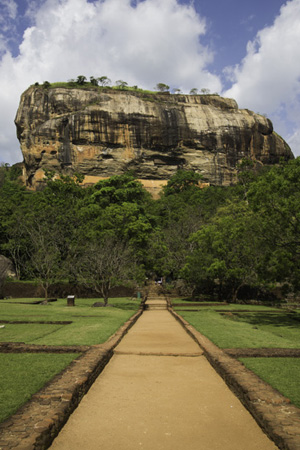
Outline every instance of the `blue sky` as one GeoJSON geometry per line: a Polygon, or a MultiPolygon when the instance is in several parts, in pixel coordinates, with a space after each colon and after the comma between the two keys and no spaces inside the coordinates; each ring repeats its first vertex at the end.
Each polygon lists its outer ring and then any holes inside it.
{"type": "Polygon", "coordinates": [[[280,7],[287,2],[283,0],[253,0],[249,1],[237,0],[196,0],[194,3],[196,11],[202,16],[206,17],[208,26],[207,35],[205,41],[216,51],[213,67],[218,73],[222,73],[223,68],[230,65],[238,64],[245,55],[247,42],[253,39],[259,30],[271,25],[274,21],[274,19],[279,13],[280,7]]]}
{"type": "Polygon", "coordinates": [[[114,81],[122,79],[133,85],[151,89],[160,81],[188,93],[191,88],[205,88],[236,99],[240,107],[266,114],[273,121],[274,129],[286,139],[297,157],[300,152],[300,0],[196,0],[192,1],[176,0],[0,0],[0,162],[14,163],[23,160],[16,136],[14,120],[21,93],[32,83],[46,81],[65,81],[78,75],[95,76],[107,75],[114,81]]]}

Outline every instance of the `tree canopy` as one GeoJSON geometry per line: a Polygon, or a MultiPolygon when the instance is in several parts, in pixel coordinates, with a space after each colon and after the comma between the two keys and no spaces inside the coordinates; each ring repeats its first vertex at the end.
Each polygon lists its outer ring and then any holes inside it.
{"type": "Polygon", "coordinates": [[[275,287],[283,292],[299,293],[300,287],[300,158],[261,171],[250,161],[243,161],[239,168],[238,185],[227,187],[201,187],[202,177],[193,171],[178,170],[170,179],[162,191],[159,199],[154,201],[134,175],[129,173],[102,180],[90,187],[81,187],[81,175],[64,176],[54,180],[52,172],[46,172],[44,189],[36,192],[28,192],[18,180],[19,168],[5,165],[0,168],[0,239],[1,253],[13,261],[19,278],[39,281],[45,292],[45,298],[50,284],[62,279],[89,285],[107,300],[109,288],[116,284],[159,275],[174,281],[181,279],[194,295],[202,294],[235,302],[244,297],[247,289],[264,299],[272,296],[275,287]],[[115,267],[114,275],[108,271],[115,267]]]}

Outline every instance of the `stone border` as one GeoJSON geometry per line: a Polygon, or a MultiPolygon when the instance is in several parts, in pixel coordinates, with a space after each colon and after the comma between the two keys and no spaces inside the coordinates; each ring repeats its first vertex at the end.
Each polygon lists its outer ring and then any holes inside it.
{"type": "Polygon", "coordinates": [[[174,311],[170,309],[171,314],[175,317],[192,338],[196,341],[203,350],[206,357],[210,363],[223,379],[233,392],[240,400],[252,415],[258,424],[263,430],[275,443],[281,450],[300,450],[300,409],[292,405],[289,400],[274,389],[245,367],[242,363],[228,355],[210,341],[185,320],[174,311]]]}
{"type": "Polygon", "coordinates": [[[88,350],[70,364],[64,371],[57,375],[37,393],[33,395],[31,399],[12,416],[0,425],[0,450],[47,450],[69,417],[113,355],[113,350],[142,314],[144,310],[140,309],[137,313],[132,316],[108,341],[103,344],[91,346],[88,350]]]}

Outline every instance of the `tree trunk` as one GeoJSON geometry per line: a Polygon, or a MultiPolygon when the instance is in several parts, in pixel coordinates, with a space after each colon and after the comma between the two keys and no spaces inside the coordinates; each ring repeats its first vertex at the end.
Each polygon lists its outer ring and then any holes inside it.
{"type": "Polygon", "coordinates": [[[4,285],[4,280],[1,279],[0,282],[0,299],[3,299],[4,297],[3,293],[4,285]]]}
{"type": "Polygon", "coordinates": [[[102,286],[102,293],[105,307],[106,305],[107,307],[108,302],[110,287],[110,281],[106,281],[108,282],[104,282],[102,286]]]}
{"type": "Polygon", "coordinates": [[[43,285],[42,288],[43,286],[44,293],[44,297],[45,297],[43,302],[44,304],[48,304],[48,284],[47,286],[43,285]]]}
{"type": "Polygon", "coordinates": [[[241,283],[239,286],[233,289],[232,302],[233,303],[237,303],[237,301],[238,293],[240,289],[244,284],[245,283],[241,283]]]}
{"type": "Polygon", "coordinates": [[[223,300],[223,281],[220,281],[218,287],[218,293],[217,291],[218,300],[221,301],[223,300]]]}

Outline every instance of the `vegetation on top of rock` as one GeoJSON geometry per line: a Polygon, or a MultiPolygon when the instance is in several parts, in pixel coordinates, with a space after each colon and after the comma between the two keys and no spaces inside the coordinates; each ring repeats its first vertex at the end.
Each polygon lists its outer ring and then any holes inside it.
{"type": "Polygon", "coordinates": [[[168,92],[170,88],[167,84],[162,83],[158,83],[155,88],[155,90],[159,91],[160,92],[168,92]]]}
{"type": "MultiPolygon", "coordinates": [[[[52,88],[62,87],[69,88],[75,88],[75,87],[83,89],[97,88],[116,89],[150,93],[154,94],[158,92],[163,93],[169,92],[170,88],[171,87],[164,83],[157,83],[153,91],[141,88],[137,86],[129,86],[127,82],[123,80],[117,80],[113,86],[111,84],[111,79],[106,76],[96,77],[90,76],[88,81],[86,76],[82,75],[78,75],[76,79],[71,79],[66,82],[55,82],[51,83],[48,81],[44,81],[42,85],[45,89],[52,88]]],[[[190,90],[189,95],[199,95],[199,91],[196,87],[190,90]]],[[[204,88],[200,89],[201,95],[210,95],[209,89],[204,88]]],[[[172,90],[174,94],[182,94],[181,89],[177,88],[173,88],[172,90]]],[[[35,82],[35,86],[39,86],[39,82],[35,82]]],[[[219,95],[217,92],[211,95],[219,95]]]]}

